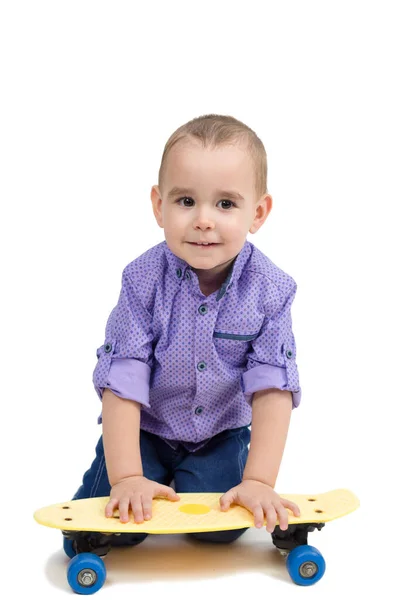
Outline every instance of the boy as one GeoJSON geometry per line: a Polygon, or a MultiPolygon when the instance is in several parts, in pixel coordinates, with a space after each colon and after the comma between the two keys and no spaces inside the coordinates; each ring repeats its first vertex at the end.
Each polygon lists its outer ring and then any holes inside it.
{"type": "MultiPolygon", "coordinates": [[[[151,518],[152,498],[160,495],[172,501],[179,500],[179,492],[221,492],[221,510],[227,510],[233,502],[253,512],[256,526],[261,528],[266,518],[266,530],[272,533],[278,518],[281,529],[288,529],[288,508],[297,516],[301,515],[298,506],[278,496],[274,488],[285,445],[292,409],[300,404],[301,393],[296,363],[296,348],[291,326],[290,310],[297,288],[295,281],[246,239],[247,232],[255,233],[265,221],[273,205],[266,186],[267,166],[265,148],[252,129],[230,116],[208,115],[194,119],[181,127],[168,139],[161,161],[158,184],[151,189],[152,208],[158,225],[165,230],[165,241],[149,249],[123,269],[120,297],[107,322],[105,343],[97,351],[98,362],[93,374],[94,387],[102,403],[102,434],[97,446],[95,459],[73,499],[97,496],[110,496],[105,515],[111,517],[118,506],[121,522],[128,522],[130,509],[136,523],[151,518]],[[175,489],[168,486],[174,479],[175,489]]],[[[229,531],[188,534],[198,539],[217,542],[233,542],[247,529],[229,531]]],[[[137,544],[148,534],[122,535],[112,543],[137,544]]]]}

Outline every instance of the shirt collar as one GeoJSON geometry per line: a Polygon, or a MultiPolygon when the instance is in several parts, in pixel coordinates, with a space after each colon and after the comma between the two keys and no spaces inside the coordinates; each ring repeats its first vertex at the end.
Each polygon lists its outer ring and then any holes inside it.
{"type": "MultiPolygon", "coordinates": [[[[231,266],[227,276],[218,293],[216,300],[219,301],[224,295],[239,279],[252,253],[252,244],[247,240],[246,240],[241,250],[235,259],[231,266]]],[[[198,287],[198,281],[197,274],[192,270],[190,265],[184,260],[174,254],[168,246],[166,240],[162,243],[163,245],[168,267],[168,271],[172,278],[180,285],[187,277],[196,278],[198,287]]]]}

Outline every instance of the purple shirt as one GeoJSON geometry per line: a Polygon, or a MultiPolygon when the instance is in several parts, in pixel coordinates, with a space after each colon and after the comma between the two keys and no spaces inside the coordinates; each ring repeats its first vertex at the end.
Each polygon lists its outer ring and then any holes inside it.
{"type": "Polygon", "coordinates": [[[246,241],[233,263],[226,279],[219,290],[206,297],[200,289],[198,277],[187,262],[173,254],[164,240],[136,258],[123,269],[121,289],[118,302],[107,320],[104,345],[97,349],[98,362],[93,373],[93,382],[100,400],[105,387],[109,388],[118,396],[141,403],[141,428],[162,438],[175,449],[180,442],[191,452],[200,448],[213,436],[224,430],[251,424],[252,411],[251,407],[252,393],[274,387],[292,392],[293,408],[299,406],[301,395],[296,359],[296,346],[292,330],[291,307],[297,288],[296,282],[250,242],[246,241]]]}

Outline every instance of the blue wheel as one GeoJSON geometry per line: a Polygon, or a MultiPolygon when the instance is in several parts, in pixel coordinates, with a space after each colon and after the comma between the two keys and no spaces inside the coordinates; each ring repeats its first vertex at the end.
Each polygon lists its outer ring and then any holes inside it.
{"type": "Polygon", "coordinates": [[[315,547],[308,545],[302,545],[293,549],[288,555],[286,564],[289,574],[294,582],[299,585],[306,586],[312,585],[321,579],[324,575],[326,566],[325,561],[321,553],[315,547]]]}
{"type": "Polygon", "coordinates": [[[69,563],[67,571],[67,576],[68,582],[74,592],[85,595],[95,594],[104,584],[106,577],[106,569],[102,559],[97,555],[89,553],[79,553],[69,563]]]}
{"type": "Polygon", "coordinates": [[[64,537],[63,544],[63,548],[65,553],[68,557],[72,559],[75,555],[76,557],[76,552],[73,546],[73,540],[64,537]]]}

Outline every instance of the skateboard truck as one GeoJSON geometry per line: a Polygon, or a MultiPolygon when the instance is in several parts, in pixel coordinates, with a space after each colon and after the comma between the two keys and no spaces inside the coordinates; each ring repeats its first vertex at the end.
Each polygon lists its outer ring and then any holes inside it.
{"type": "Polygon", "coordinates": [[[287,530],[281,530],[278,524],[272,534],[273,543],[283,556],[287,556],[293,549],[299,546],[308,544],[308,533],[313,532],[316,528],[320,531],[325,525],[325,523],[304,523],[300,524],[289,524],[287,530]]]}
{"type": "Polygon", "coordinates": [[[111,536],[107,534],[87,532],[69,531],[62,530],[62,534],[66,539],[70,540],[74,553],[79,554],[86,552],[93,554],[95,554],[100,557],[106,556],[111,549],[111,545],[109,542],[111,536]]]}

